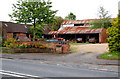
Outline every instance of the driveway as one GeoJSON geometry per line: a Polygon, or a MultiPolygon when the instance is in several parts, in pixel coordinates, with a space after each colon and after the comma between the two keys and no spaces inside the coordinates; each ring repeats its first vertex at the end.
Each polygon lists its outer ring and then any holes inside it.
{"type": "Polygon", "coordinates": [[[75,45],[70,46],[73,47],[77,48],[77,51],[80,52],[87,52],[91,53],[89,52],[94,53],[101,53],[108,52],[109,48],[108,47],[108,43],[105,43],[101,44],[89,44],[75,45]]]}

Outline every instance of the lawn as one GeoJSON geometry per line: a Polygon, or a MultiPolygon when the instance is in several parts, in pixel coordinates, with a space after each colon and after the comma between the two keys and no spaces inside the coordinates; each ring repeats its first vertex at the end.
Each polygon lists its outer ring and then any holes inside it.
{"type": "Polygon", "coordinates": [[[94,44],[92,43],[68,43],[71,45],[77,45],[88,44],[94,44]]]}
{"type": "Polygon", "coordinates": [[[120,52],[107,52],[109,53],[105,53],[99,56],[99,58],[106,59],[120,59],[120,52]]]}

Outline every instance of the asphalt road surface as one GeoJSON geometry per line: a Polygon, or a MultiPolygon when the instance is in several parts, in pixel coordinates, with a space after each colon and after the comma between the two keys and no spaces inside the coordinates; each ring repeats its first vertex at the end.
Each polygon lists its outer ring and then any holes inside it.
{"type": "Polygon", "coordinates": [[[99,71],[93,70],[82,69],[69,67],[62,66],[58,65],[54,65],[41,63],[26,61],[27,62],[23,61],[16,60],[6,59],[2,59],[2,70],[0,70],[0,73],[4,75],[8,75],[16,77],[28,77],[32,78],[47,77],[118,77],[118,73],[110,72],[99,71]]]}

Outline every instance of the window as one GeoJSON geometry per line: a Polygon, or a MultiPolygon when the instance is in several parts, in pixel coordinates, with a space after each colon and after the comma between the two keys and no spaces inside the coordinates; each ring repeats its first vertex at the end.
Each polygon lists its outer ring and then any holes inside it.
{"type": "Polygon", "coordinates": [[[24,27],[27,28],[26,24],[24,27]]]}
{"type": "Polygon", "coordinates": [[[5,24],[6,27],[9,27],[7,26],[9,25],[5,24]]]}

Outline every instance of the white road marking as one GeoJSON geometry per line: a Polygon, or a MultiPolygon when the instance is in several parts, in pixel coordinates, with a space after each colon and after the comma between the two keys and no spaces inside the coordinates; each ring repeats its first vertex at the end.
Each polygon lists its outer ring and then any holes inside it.
{"type": "Polygon", "coordinates": [[[13,74],[6,73],[2,72],[0,72],[0,74],[12,76],[19,77],[23,77],[25,76],[21,76],[13,74]]]}
{"type": "Polygon", "coordinates": [[[34,77],[39,78],[39,76],[37,76],[26,74],[15,72],[3,70],[0,70],[1,75],[2,74],[14,76],[19,77],[34,77]]]}

